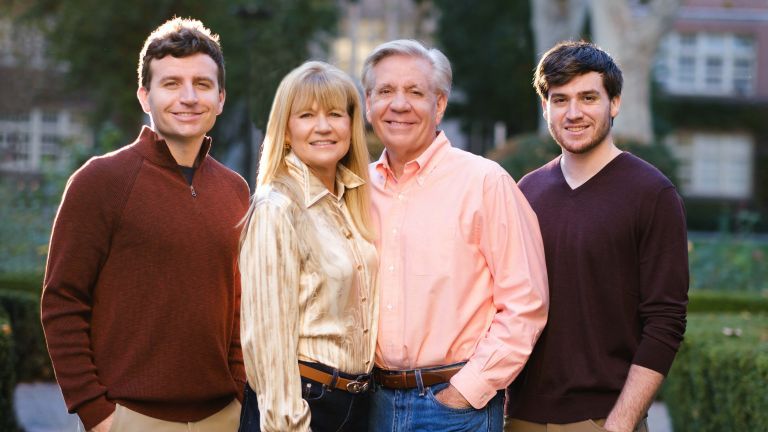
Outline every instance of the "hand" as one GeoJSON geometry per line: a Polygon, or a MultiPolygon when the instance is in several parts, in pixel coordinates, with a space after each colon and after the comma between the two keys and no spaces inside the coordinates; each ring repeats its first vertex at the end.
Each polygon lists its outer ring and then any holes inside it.
{"type": "Polygon", "coordinates": [[[472,406],[455,387],[450,383],[449,386],[435,394],[435,398],[442,404],[450,408],[457,409],[464,409],[472,407],[472,406]]]}
{"type": "Polygon", "coordinates": [[[90,432],[108,432],[111,428],[113,422],[114,416],[114,412],[111,414],[105,419],[93,428],[88,431],[90,432]]]}

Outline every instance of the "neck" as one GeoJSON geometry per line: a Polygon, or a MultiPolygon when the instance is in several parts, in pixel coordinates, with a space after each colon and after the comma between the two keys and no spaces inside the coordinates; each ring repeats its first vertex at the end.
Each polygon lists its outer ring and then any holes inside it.
{"type": "Polygon", "coordinates": [[[610,135],[602,144],[583,154],[573,153],[563,150],[560,164],[564,177],[571,188],[576,188],[586,182],[601,170],[612,160],[622,152],[616,147],[610,135]]]}
{"type": "Polygon", "coordinates": [[[332,170],[328,170],[318,171],[312,168],[309,168],[312,172],[331,193],[335,195],[336,193],[336,167],[332,170]]]}
{"type": "Polygon", "coordinates": [[[177,163],[182,166],[193,167],[201,149],[204,137],[182,141],[163,137],[158,133],[159,137],[165,140],[167,146],[171,154],[177,163]]]}

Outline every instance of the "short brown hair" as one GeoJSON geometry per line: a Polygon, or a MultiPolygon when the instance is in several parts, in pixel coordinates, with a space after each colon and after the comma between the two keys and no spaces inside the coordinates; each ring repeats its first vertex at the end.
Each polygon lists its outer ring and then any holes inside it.
{"type": "Polygon", "coordinates": [[[550,87],[564,85],[576,77],[589,72],[597,72],[601,74],[604,87],[611,99],[621,94],[623,82],[622,72],[609,54],[593,44],[585,41],[564,41],[557,44],[543,55],[535,70],[533,84],[539,96],[543,99],[547,100],[550,87]]]}
{"type": "Polygon", "coordinates": [[[150,64],[152,59],[161,59],[167,55],[179,58],[185,57],[200,53],[210,56],[218,66],[218,81],[219,89],[223,91],[225,86],[225,68],[223,54],[219,41],[219,36],[213,33],[198,20],[175,17],[167,21],[152,32],[146,40],[139,56],[138,73],[138,86],[149,89],[151,79],[150,64]]]}

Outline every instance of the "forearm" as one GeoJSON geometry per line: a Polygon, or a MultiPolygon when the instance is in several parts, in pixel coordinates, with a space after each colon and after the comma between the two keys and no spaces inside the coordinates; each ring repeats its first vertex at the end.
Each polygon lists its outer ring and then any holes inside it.
{"type": "Polygon", "coordinates": [[[663,381],[664,376],[657,372],[638,365],[632,365],[621,393],[609,415],[604,426],[607,430],[614,432],[632,432],[638,423],[647,412],[655,396],[663,381]]]}

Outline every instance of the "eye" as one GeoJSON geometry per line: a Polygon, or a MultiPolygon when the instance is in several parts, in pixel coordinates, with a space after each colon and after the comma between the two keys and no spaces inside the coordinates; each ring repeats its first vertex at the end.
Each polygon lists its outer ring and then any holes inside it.
{"type": "Polygon", "coordinates": [[[165,81],[162,85],[162,87],[167,88],[174,88],[178,87],[179,83],[176,81],[165,81]]]}
{"type": "Polygon", "coordinates": [[[313,118],[313,113],[309,112],[302,112],[298,114],[298,118],[303,119],[313,118]]]}
{"type": "Polygon", "coordinates": [[[584,95],[584,100],[588,102],[593,102],[597,100],[597,97],[593,95],[586,95],[585,97],[584,95]]]}
{"type": "Polygon", "coordinates": [[[342,111],[338,110],[334,110],[329,113],[329,116],[333,117],[340,118],[345,116],[345,113],[342,111]]]}
{"type": "Polygon", "coordinates": [[[377,93],[380,95],[387,95],[391,93],[391,89],[387,88],[380,88],[377,93]]]}
{"type": "Polygon", "coordinates": [[[551,102],[555,104],[560,104],[564,102],[565,102],[565,98],[559,97],[555,97],[551,99],[551,102]]]}
{"type": "Polygon", "coordinates": [[[412,89],[410,93],[416,96],[423,96],[424,93],[422,91],[415,89],[413,91],[412,89]]]}
{"type": "Polygon", "coordinates": [[[213,87],[211,83],[207,81],[197,82],[197,86],[202,89],[209,89],[213,87]]]}

